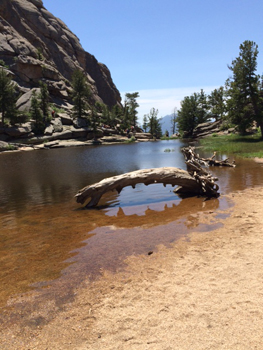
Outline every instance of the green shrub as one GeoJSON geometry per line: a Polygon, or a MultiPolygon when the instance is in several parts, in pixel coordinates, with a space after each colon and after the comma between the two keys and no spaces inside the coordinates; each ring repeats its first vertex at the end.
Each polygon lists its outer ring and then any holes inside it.
{"type": "Polygon", "coordinates": [[[132,137],[126,140],[125,142],[127,143],[131,143],[136,141],[136,139],[133,135],[132,137]]]}
{"type": "Polygon", "coordinates": [[[0,59],[0,66],[1,66],[8,69],[9,67],[9,66],[5,64],[4,60],[0,59]]]}

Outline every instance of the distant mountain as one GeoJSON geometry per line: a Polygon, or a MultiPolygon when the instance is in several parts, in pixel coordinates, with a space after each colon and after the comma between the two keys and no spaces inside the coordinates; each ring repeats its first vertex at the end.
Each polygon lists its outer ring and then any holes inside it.
{"type": "MultiPolygon", "coordinates": [[[[170,137],[172,134],[172,126],[171,119],[173,115],[172,114],[170,115],[166,115],[166,116],[162,118],[161,122],[162,134],[164,135],[167,129],[167,132],[168,130],[170,137]]],[[[177,130],[177,125],[176,127],[176,132],[177,130]]]]}

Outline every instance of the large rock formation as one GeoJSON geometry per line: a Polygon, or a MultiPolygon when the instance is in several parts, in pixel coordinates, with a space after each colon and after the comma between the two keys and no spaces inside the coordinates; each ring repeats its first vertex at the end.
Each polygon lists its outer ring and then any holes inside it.
{"type": "Polygon", "coordinates": [[[55,17],[44,8],[42,0],[1,0],[0,5],[0,59],[4,60],[14,74],[14,79],[18,84],[21,92],[27,92],[34,87],[38,87],[39,80],[43,80],[48,86],[51,97],[55,103],[66,106],[70,98],[69,94],[70,88],[69,82],[75,69],[81,69],[86,73],[92,94],[93,100],[102,102],[110,106],[120,103],[121,99],[120,94],[113,82],[109,71],[107,67],[96,60],[94,56],[84,51],[78,39],[61,20],[55,17]]]}

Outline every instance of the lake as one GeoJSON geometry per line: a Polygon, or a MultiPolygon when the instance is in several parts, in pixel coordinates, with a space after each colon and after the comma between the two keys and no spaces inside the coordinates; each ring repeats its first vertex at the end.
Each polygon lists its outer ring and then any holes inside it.
{"type": "Polygon", "coordinates": [[[180,140],[163,141],[103,146],[93,146],[22,152],[4,153],[0,155],[0,221],[1,225],[0,238],[0,306],[4,306],[10,298],[15,298],[25,292],[40,291],[47,298],[55,298],[58,304],[65,302],[74,296],[74,288],[82,283],[85,278],[95,279],[105,269],[115,271],[124,266],[124,258],[132,254],[146,254],[156,250],[159,244],[168,245],[193,230],[197,231],[212,230],[219,225],[216,218],[223,218],[225,209],[232,204],[223,194],[262,184],[263,179],[262,166],[250,160],[236,160],[237,168],[214,168],[210,170],[219,178],[221,197],[204,202],[202,198],[189,198],[182,200],[174,194],[171,186],[164,187],[159,184],[147,186],[140,184],[134,189],[125,187],[119,196],[116,191],[104,195],[98,208],[87,210],[75,202],[74,196],[82,187],[101,180],[106,177],[145,168],[174,166],[185,169],[184,158],[179,149],[184,145],[180,140]],[[217,213],[210,226],[203,223],[199,213],[217,213]]]}

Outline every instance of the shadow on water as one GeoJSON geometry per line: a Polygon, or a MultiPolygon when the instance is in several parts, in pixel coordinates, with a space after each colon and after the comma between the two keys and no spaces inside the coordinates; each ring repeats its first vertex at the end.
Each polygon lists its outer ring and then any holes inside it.
{"type": "MultiPolygon", "coordinates": [[[[100,203],[100,209],[85,210],[77,205],[73,199],[74,194],[82,187],[106,177],[142,168],[166,166],[174,166],[184,168],[184,160],[179,150],[181,142],[160,142],[156,143],[68,149],[16,154],[0,155],[0,217],[1,221],[0,244],[0,305],[5,305],[8,299],[11,309],[17,310],[21,293],[30,291],[35,293],[35,301],[31,302],[27,310],[23,305],[23,314],[28,313],[28,319],[32,311],[48,300],[53,300],[56,306],[55,310],[59,309],[74,296],[74,290],[86,277],[95,278],[100,275],[102,268],[114,271],[124,266],[124,258],[132,254],[147,254],[161,244],[168,245],[193,230],[202,232],[216,229],[225,215],[225,210],[232,204],[222,195],[261,184],[263,179],[262,167],[252,161],[237,160],[237,168],[212,168],[211,170],[219,179],[221,198],[205,201],[201,198],[188,198],[181,200],[174,194],[171,186],[164,187],[158,184],[150,186],[138,185],[135,190],[126,187],[120,195],[115,192],[105,194],[100,203]],[[175,152],[164,152],[167,146],[174,148],[175,152]],[[16,296],[12,301],[11,296],[16,296]]],[[[15,317],[19,319],[19,311],[15,317]]]]}

